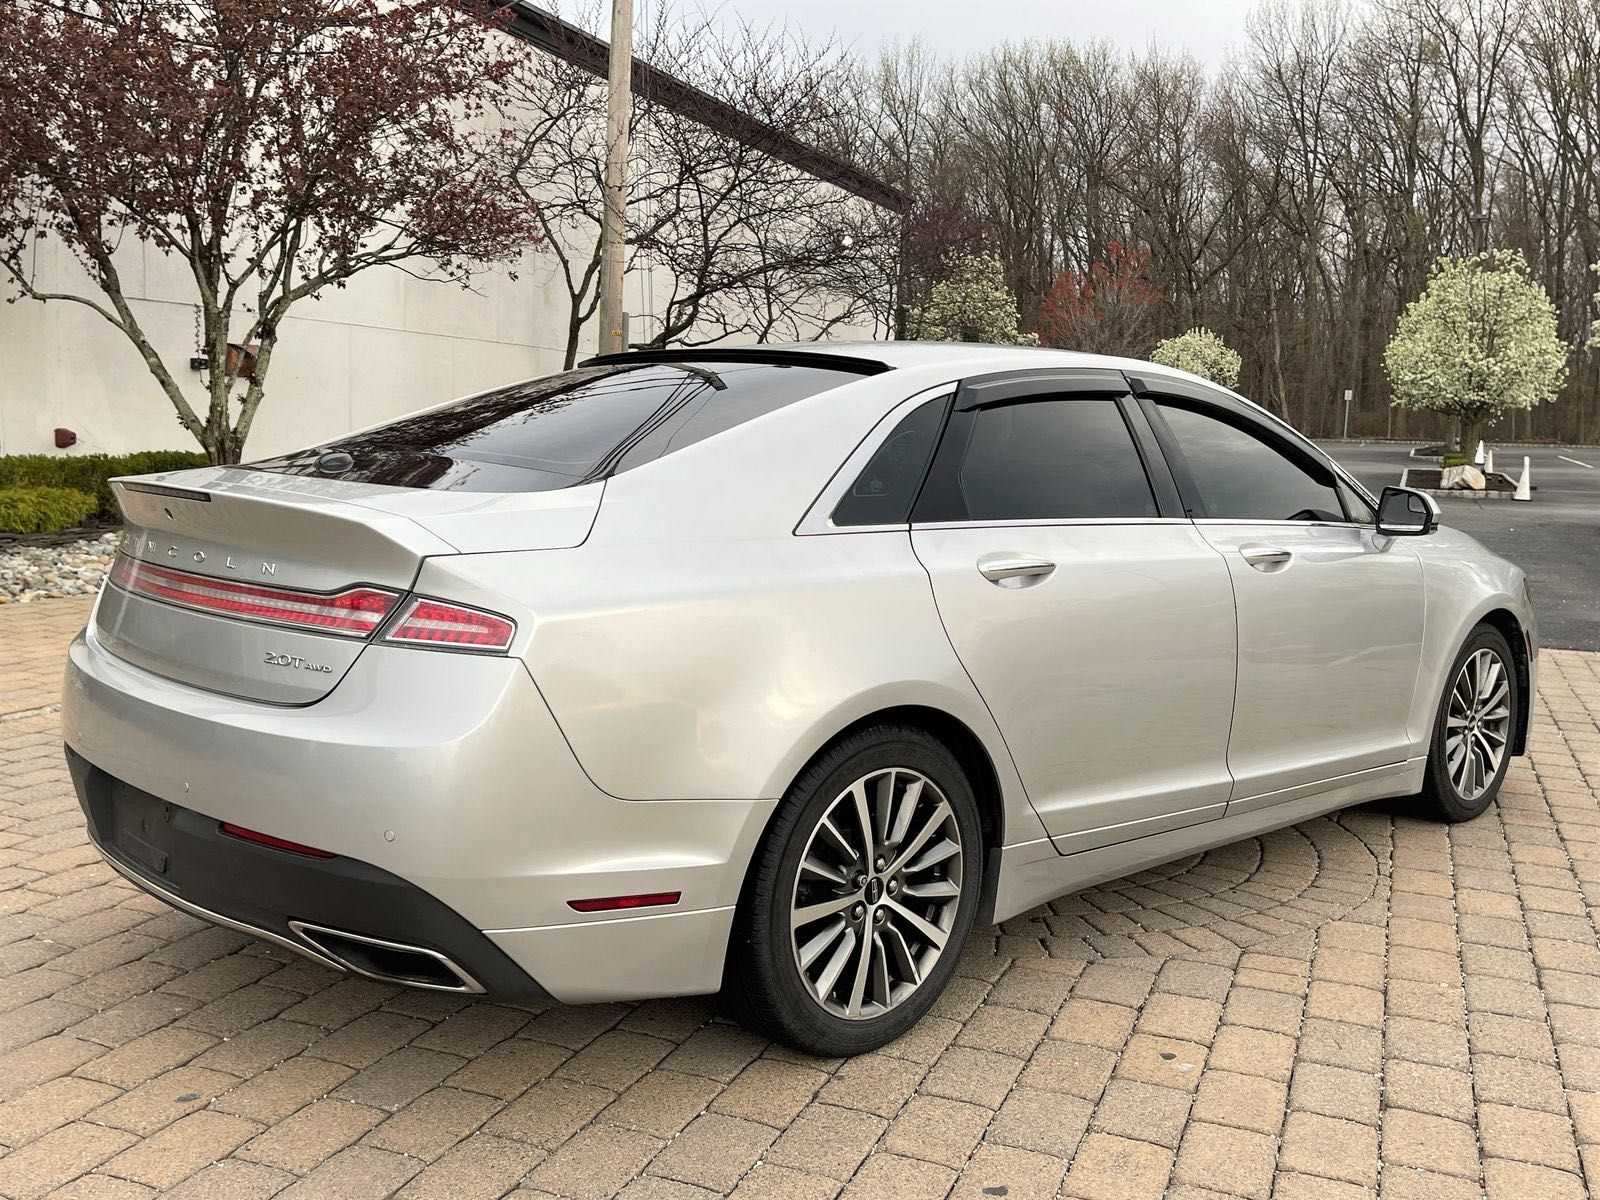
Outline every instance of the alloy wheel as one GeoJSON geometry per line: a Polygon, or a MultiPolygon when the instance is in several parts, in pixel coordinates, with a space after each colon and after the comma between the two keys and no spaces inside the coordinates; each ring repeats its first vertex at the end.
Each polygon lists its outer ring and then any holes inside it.
{"type": "Polygon", "coordinates": [[[812,999],[833,1016],[866,1021],[890,1010],[914,993],[942,956],[956,921],[962,890],[964,851],[958,821],[948,799],[929,777],[908,768],[887,768],[859,778],[832,801],[809,836],[797,872],[790,910],[791,945],[795,964],[812,999]]]}
{"type": "Polygon", "coordinates": [[[1445,736],[1446,763],[1455,792],[1469,804],[1484,794],[1498,774],[1507,749],[1511,714],[1510,678],[1502,658],[1491,649],[1481,647],[1463,662],[1448,699],[1445,736]]]}

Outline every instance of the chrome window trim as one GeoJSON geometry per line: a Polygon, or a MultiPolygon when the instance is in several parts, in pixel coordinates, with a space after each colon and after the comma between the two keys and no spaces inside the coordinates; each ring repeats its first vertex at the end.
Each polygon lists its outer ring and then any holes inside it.
{"type": "MultiPolygon", "coordinates": [[[[1347,528],[1371,530],[1372,526],[1358,522],[1294,521],[1275,519],[1208,518],[1193,519],[1186,517],[1110,517],[1106,518],[1034,518],[1013,520],[917,522],[909,526],[912,531],[958,528],[1014,528],[1027,527],[1171,525],[1218,526],[1277,525],[1277,526],[1347,528]]],[[[905,530],[906,526],[890,526],[883,529],[905,530]]]]}
{"type": "Polygon", "coordinates": [[[852,526],[840,526],[833,524],[830,517],[825,523],[825,527],[797,527],[794,533],[798,536],[842,535],[907,532],[911,527],[908,523],[852,526]]]}
{"type": "Polygon", "coordinates": [[[929,387],[898,403],[877,422],[840,466],[813,502],[794,530],[795,536],[904,532],[910,528],[910,523],[842,526],[833,523],[832,514],[848,489],[901,420],[923,404],[945,396],[953,396],[960,383],[958,379],[929,387]]]}
{"type": "Polygon", "coordinates": [[[1054,518],[1027,518],[996,520],[962,520],[913,523],[910,527],[913,531],[965,528],[1089,527],[1096,526],[1185,525],[1195,524],[1188,517],[1150,517],[1054,518]]]}
{"type": "Polygon", "coordinates": [[[1371,530],[1373,526],[1366,523],[1347,521],[1294,521],[1282,519],[1220,518],[1197,518],[1191,522],[1198,526],[1233,526],[1266,525],[1298,527],[1314,527],[1347,528],[1371,530]]]}

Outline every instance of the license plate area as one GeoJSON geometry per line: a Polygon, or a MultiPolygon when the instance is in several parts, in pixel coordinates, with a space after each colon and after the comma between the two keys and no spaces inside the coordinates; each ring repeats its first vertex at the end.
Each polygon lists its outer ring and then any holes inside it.
{"type": "Polygon", "coordinates": [[[174,843],[173,819],[174,809],[172,805],[118,781],[112,781],[109,807],[111,820],[110,839],[111,846],[130,861],[158,875],[167,875],[174,843]]]}

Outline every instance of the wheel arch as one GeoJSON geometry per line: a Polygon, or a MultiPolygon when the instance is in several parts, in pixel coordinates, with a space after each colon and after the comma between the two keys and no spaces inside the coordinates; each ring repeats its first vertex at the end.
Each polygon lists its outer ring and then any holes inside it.
{"type": "Polygon", "coordinates": [[[1532,672],[1528,640],[1521,622],[1511,610],[1500,606],[1485,612],[1473,625],[1486,624],[1502,634],[1511,648],[1519,703],[1519,712],[1522,718],[1513,732],[1511,752],[1513,756],[1525,755],[1532,718],[1532,672]]]}
{"type": "MultiPolygon", "coordinates": [[[[978,805],[981,833],[984,841],[983,870],[977,913],[979,923],[989,920],[998,886],[999,852],[1005,841],[1007,822],[1005,789],[998,766],[988,746],[966,721],[940,708],[924,704],[904,703],[878,708],[853,719],[826,738],[785,781],[784,794],[823,755],[841,741],[865,729],[878,725],[895,724],[919,729],[943,744],[956,758],[973,789],[978,805]]],[[[754,856],[741,889],[741,906],[748,892],[750,870],[754,870],[754,856]]],[[[769,826],[776,813],[776,807],[766,820],[769,826]]]]}
{"type": "Polygon", "coordinates": [[[986,851],[1002,844],[1005,826],[1004,802],[999,776],[988,750],[974,731],[958,718],[940,709],[921,705],[902,705],[879,710],[862,717],[839,731],[817,752],[819,756],[837,742],[873,725],[896,724],[921,729],[944,745],[956,758],[973,789],[979,807],[980,823],[986,851]]]}

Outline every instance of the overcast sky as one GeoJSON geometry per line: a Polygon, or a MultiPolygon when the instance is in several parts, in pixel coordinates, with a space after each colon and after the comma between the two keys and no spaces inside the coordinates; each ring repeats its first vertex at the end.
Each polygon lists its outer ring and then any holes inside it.
{"type": "Polygon", "coordinates": [[[816,37],[833,32],[867,54],[890,42],[918,37],[940,55],[960,57],[1006,40],[1037,36],[1086,40],[1105,37],[1128,49],[1141,49],[1152,40],[1175,49],[1186,49],[1209,67],[1220,65],[1229,47],[1243,44],[1247,14],[1257,0],[997,0],[725,0],[722,5],[753,24],[785,23],[816,37]]]}

